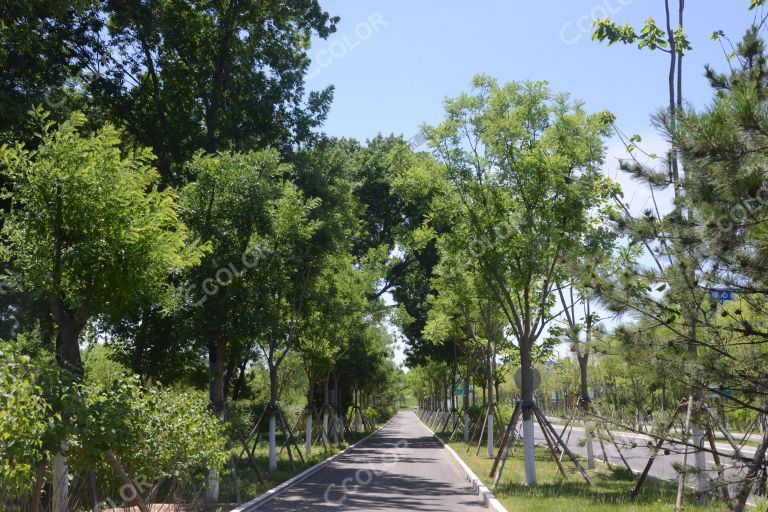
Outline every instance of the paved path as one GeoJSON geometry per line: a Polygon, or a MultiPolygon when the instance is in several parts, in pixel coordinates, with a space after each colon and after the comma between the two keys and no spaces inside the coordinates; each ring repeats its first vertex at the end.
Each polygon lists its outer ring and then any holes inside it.
{"type": "Polygon", "coordinates": [[[458,466],[449,454],[420,422],[413,412],[401,411],[381,430],[282,495],[262,505],[259,510],[279,511],[352,510],[387,511],[476,511],[487,510],[482,500],[472,489],[458,466]]]}

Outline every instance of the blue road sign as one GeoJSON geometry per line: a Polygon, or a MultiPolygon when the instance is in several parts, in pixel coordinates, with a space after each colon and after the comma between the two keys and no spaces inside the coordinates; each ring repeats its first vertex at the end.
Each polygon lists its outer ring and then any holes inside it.
{"type": "Polygon", "coordinates": [[[734,293],[729,290],[711,290],[708,292],[710,298],[713,302],[717,302],[721,305],[728,301],[734,301],[734,293]]]}

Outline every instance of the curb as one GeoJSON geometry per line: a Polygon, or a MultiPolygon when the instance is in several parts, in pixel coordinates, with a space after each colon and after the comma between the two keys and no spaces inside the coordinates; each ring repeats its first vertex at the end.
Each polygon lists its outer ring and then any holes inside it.
{"type": "Polygon", "coordinates": [[[329,457],[269,490],[249,501],[231,510],[230,512],[251,512],[256,510],[262,505],[281,495],[295,485],[303,481],[324,467],[376,434],[390,423],[394,417],[394,414],[387,422],[367,436],[363,438],[339,452],[329,457]]]}
{"type": "Polygon", "coordinates": [[[497,512],[507,512],[507,510],[490,491],[487,487],[476,475],[453,449],[448,445],[427,426],[421,420],[417,414],[417,418],[423,426],[429,430],[438,441],[444,449],[448,451],[462,469],[467,479],[471,484],[474,491],[481,496],[488,509],[497,512]]]}

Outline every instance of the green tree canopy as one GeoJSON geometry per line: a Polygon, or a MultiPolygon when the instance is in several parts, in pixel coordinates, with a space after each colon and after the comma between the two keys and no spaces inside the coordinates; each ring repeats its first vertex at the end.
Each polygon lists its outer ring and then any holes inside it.
{"type": "Polygon", "coordinates": [[[39,293],[48,303],[59,330],[57,353],[61,361],[81,373],[78,336],[89,320],[99,316],[116,321],[126,312],[149,300],[169,304],[172,296],[168,278],[199,262],[202,253],[199,246],[191,242],[187,229],[179,218],[173,189],[157,190],[159,175],[153,167],[150,150],[139,148],[124,155],[121,150],[119,133],[109,125],[91,135],[82,134],[80,129],[85,122],[84,115],[75,115],[68,121],[56,127],[44,114],[38,116],[41,124],[40,146],[30,151],[20,144],[0,147],[0,160],[11,181],[5,190],[13,205],[1,229],[6,241],[4,256],[11,261],[10,279],[15,287],[39,293]]]}

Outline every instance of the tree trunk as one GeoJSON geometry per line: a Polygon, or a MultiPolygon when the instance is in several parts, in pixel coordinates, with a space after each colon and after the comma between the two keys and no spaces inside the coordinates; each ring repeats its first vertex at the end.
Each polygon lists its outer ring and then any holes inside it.
{"type": "Polygon", "coordinates": [[[68,504],[69,492],[69,478],[67,458],[65,454],[66,452],[66,445],[62,443],[60,451],[55,455],[53,469],[52,494],[51,498],[52,506],[52,512],[68,512],[69,508],[68,504]]]}
{"type": "Polygon", "coordinates": [[[695,417],[692,426],[692,440],[696,447],[696,451],[694,453],[694,459],[697,470],[696,475],[696,490],[701,493],[705,493],[708,486],[707,475],[707,468],[705,452],[702,449],[705,438],[705,431],[698,422],[697,422],[695,417]]]}
{"type": "Polygon", "coordinates": [[[733,512],[743,512],[748,499],[753,487],[753,483],[757,480],[762,467],[765,463],[766,459],[766,452],[768,449],[768,431],[764,432],[760,445],[756,449],[753,461],[748,466],[748,473],[740,482],[737,487],[737,490],[732,503],[732,508],[733,512]]]}
{"type": "Polygon", "coordinates": [[[99,508],[99,502],[97,492],[95,473],[93,468],[89,468],[87,472],[87,492],[88,504],[93,512],[97,512],[99,508]]]}
{"type": "Polygon", "coordinates": [[[323,445],[326,447],[329,441],[328,436],[328,428],[329,420],[328,416],[329,392],[329,383],[330,373],[327,373],[325,377],[324,384],[324,395],[322,425],[322,435],[323,445]]]}
{"type": "Polygon", "coordinates": [[[356,388],[353,390],[353,394],[354,426],[354,432],[358,434],[360,427],[360,418],[359,407],[358,394],[358,390],[356,388]]]}
{"type": "Polygon", "coordinates": [[[332,443],[338,443],[338,431],[337,412],[335,407],[337,395],[335,386],[329,389],[328,414],[329,430],[329,436],[332,443]]]}
{"type": "Polygon", "coordinates": [[[465,376],[464,382],[463,397],[463,408],[464,438],[464,442],[469,443],[469,413],[468,409],[469,407],[469,387],[471,380],[471,365],[468,357],[467,366],[467,372],[465,376]]]}
{"type": "Polygon", "coordinates": [[[231,354],[224,373],[223,386],[223,395],[224,397],[228,396],[232,380],[234,378],[235,374],[239,367],[237,359],[235,354],[231,354]]]}
{"type": "MultiPolygon", "coordinates": [[[[222,339],[218,338],[209,345],[209,398],[212,411],[222,422],[226,420],[225,403],[225,398],[224,394],[225,386],[224,382],[225,374],[224,362],[225,356],[225,343],[222,339]]],[[[214,503],[218,501],[220,486],[220,476],[218,468],[211,468],[208,474],[208,486],[206,492],[206,498],[209,502],[214,503]]]]}
{"type": "Polygon", "coordinates": [[[305,453],[308,458],[312,456],[312,450],[313,416],[313,411],[311,408],[308,412],[306,419],[305,444],[305,453]]]}
{"type": "Polygon", "coordinates": [[[339,441],[344,442],[344,411],[340,386],[340,375],[335,374],[334,383],[334,401],[336,412],[336,421],[335,421],[337,436],[337,442],[339,441]]]}
{"type": "Polygon", "coordinates": [[[452,365],[450,396],[451,418],[451,432],[455,431],[457,425],[456,406],[456,395],[455,391],[457,380],[456,378],[457,374],[456,364],[452,365]]]}
{"type": "Polygon", "coordinates": [[[270,390],[269,417],[269,447],[268,468],[269,472],[277,470],[276,426],[276,420],[278,393],[278,388],[277,367],[271,362],[269,366],[270,390]]]}
{"type": "Polygon", "coordinates": [[[41,462],[40,462],[36,468],[35,474],[35,478],[31,495],[29,508],[30,512],[40,512],[42,490],[45,482],[46,464],[41,462]]]}
{"type": "Polygon", "coordinates": [[[242,390],[245,386],[246,371],[247,363],[243,362],[239,369],[239,374],[234,387],[232,394],[232,401],[238,401],[239,397],[242,390]]]}
{"type": "MultiPolygon", "coordinates": [[[[82,315],[78,318],[73,314],[63,310],[58,302],[51,302],[51,308],[59,329],[56,338],[56,358],[59,365],[69,372],[75,382],[82,379],[84,373],[79,344],[79,336],[87,322],[87,315],[82,315]]],[[[67,441],[63,438],[60,442],[61,449],[54,458],[51,504],[52,502],[52,512],[69,512],[69,480],[68,463],[66,455],[67,441]]]]}
{"type": "Polygon", "coordinates": [[[209,396],[211,407],[214,412],[220,419],[224,420],[225,398],[225,369],[224,364],[226,344],[223,340],[219,339],[209,345],[209,396]]]}
{"type": "MultiPolygon", "coordinates": [[[[67,370],[77,378],[82,378],[84,371],[80,352],[79,341],[79,336],[85,326],[85,322],[80,322],[70,318],[63,318],[57,322],[59,329],[56,339],[56,359],[60,366],[67,370]]],[[[65,313],[63,316],[68,317],[73,316],[65,313]]]]}
{"type": "Polygon", "coordinates": [[[487,428],[487,455],[489,458],[493,458],[495,454],[494,443],[494,376],[495,354],[495,345],[489,338],[488,343],[488,380],[487,384],[488,390],[487,428]]]}
{"type": "Polygon", "coordinates": [[[645,423],[646,425],[645,417],[643,409],[642,394],[638,385],[638,384],[633,377],[632,382],[633,392],[636,414],[635,412],[637,427],[639,431],[645,432],[645,423]]]}
{"type": "Polygon", "coordinates": [[[521,370],[521,382],[522,388],[521,392],[522,400],[523,432],[523,440],[525,467],[526,485],[531,486],[535,486],[537,482],[535,460],[534,428],[533,421],[533,386],[532,371],[531,348],[527,340],[520,340],[521,370]]]}
{"type": "Polygon", "coordinates": [[[448,403],[447,382],[442,380],[440,387],[440,393],[441,403],[439,409],[441,410],[445,410],[449,407],[448,403]]]}
{"type": "Polygon", "coordinates": [[[314,378],[309,377],[307,403],[307,412],[305,438],[305,452],[307,457],[311,457],[312,453],[313,425],[314,404],[313,406],[314,378]]]}
{"type": "Polygon", "coordinates": [[[215,47],[216,59],[210,82],[211,86],[211,91],[207,101],[204,116],[206,131],[206,149],[210,154],[219,149],[221,110],[224,106],[225,98],[225,93],[228,87],[230,73],[231,53],[231,42],[233,35],[233,29],[237,14],[236,10],[237,2],[232,2],[222,18],[222,22],[218,28],[218,43],[215,47]]]}
{"type": "MultiPolygon", "coordinates": [[[[584,413],[584,417],[587,418],[590,412],[590,408],[591,401],[588,388],[588,370],[589,352],[592,339],[592,318],[589,299],[585,304],[586,310],[586,325],[585,329],[586,335],[586,345],[583,353],[577,352],[577,358],[580,370],[580,397],[581,395],[580,405],[584,413]]],[[[586,444],[588,467],[590,470],[595,469],[593,438],[593,433],[589,432],[586,436],[586,444]]]]}
{"type": "MultiPolygon", "coordinates": [[[[580,372],[580,407],[587,417],[590,411],[590,399],[588,391],[587,376],[589,355],[585,352],[584,354],[578,354],[577,356],[580,372]]],[[[595,465],[593,441],[593,434],[585,431],[586,437],[586,444],[588,468],[591,469],[595,469],[595,465]]]]}
{"type": "MultiPolygon", "coordinates": [[[[700,422],[698,414],[694,414],[692,420],[691,431],[693,444],[697,447],[694,452],[694,460],[696,471],[695,489],[702,499],[702,504],[705,504],[707,497],[705,493],[708,487],[707,472],[707,466],[705,454],[702,450],[704,443],[705,435],[705,431],[700,422]]],[[[696,342],[697,336],[696,328],[692,321],[690,339],[688,345],[688,360],[689,364],[693,365],[697,364],[698,358],[698,346],[696,342]]],[[[692,393],[693,403],[697,405],[704,403],[704,395],[700,389],[694,387],[692,393]]],[[[696,308],[692,307],[690,314],[692,319],[696,318],[696,308]]]]}

